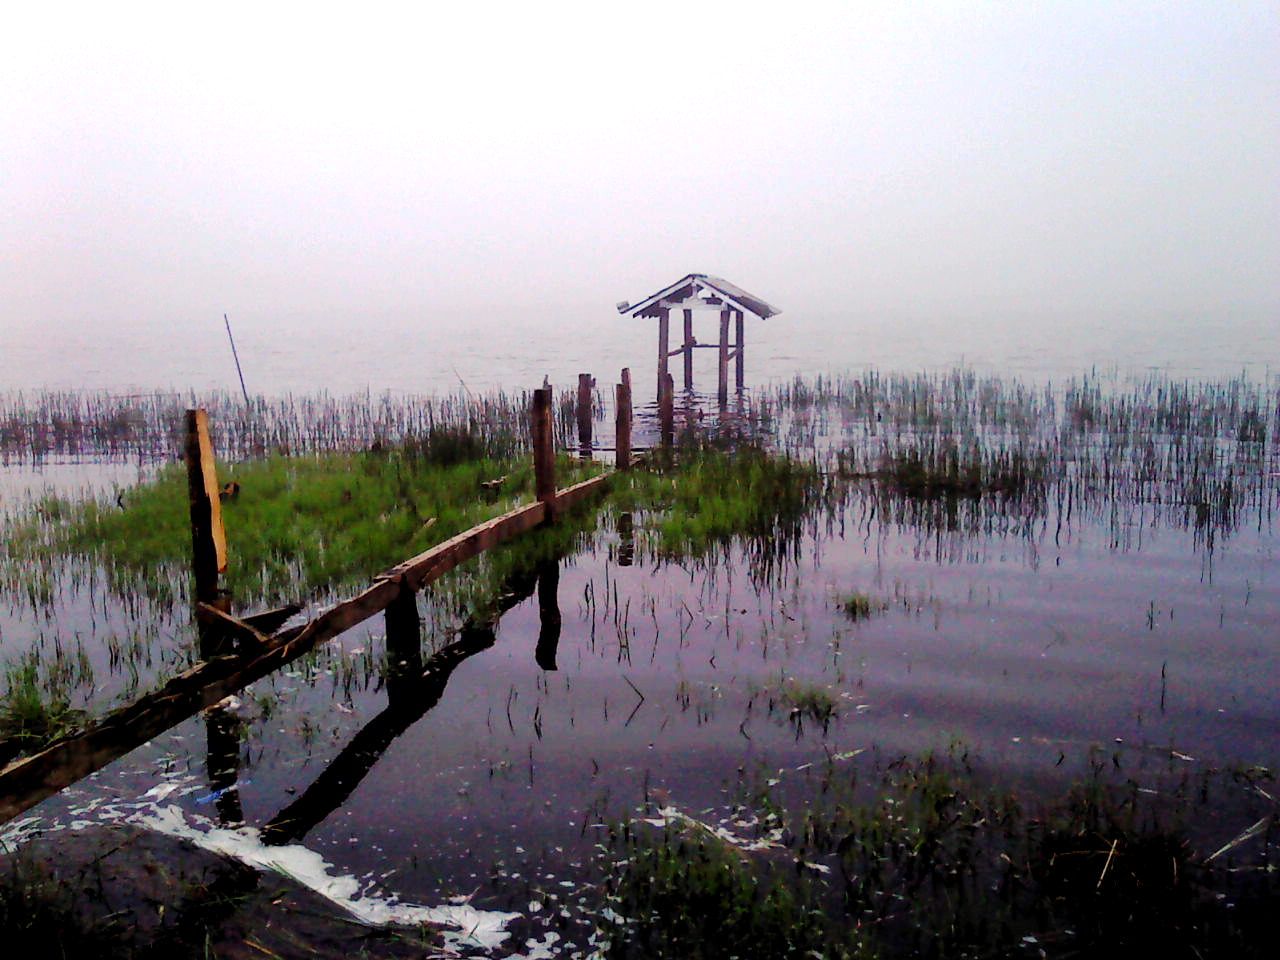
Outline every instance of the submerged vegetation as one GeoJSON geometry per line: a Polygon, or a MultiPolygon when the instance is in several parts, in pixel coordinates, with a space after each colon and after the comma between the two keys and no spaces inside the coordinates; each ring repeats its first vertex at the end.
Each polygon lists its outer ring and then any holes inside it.
{"type": "Polygon", "coordinates": [[[74,666],[58,654],[54,656],[51,668],[42,670],[42,659],[33,651],[6,666],[4,695],[0,700],[0,767],[21,752],[39,746],[78,728],[84,721],[86,711],[72,706],[72,690],[87,683],[92,688],[93,672],[82,651],[74,666]]]}
{"type": "Polygon", "coordinates": [[[819,516],[835,508],[839,501],[835,486],[814,464],[790,457],[770,454],[758,447],[746,446],[729,451],[711,448],[688,450],[666,470],[633,472],[611,499],[617,509],[641,511],[660,556],[668,558],[698,558],[737,540],[747,541],[754,561],[784,556],[796,547],[800,534],[819,516]]]}
{"type": "Polygon", "coordinates": [[[776,787],[761,787],[719,827],[661,810],[661,819],[637,818],[614,827],[600,857],[606,876],[608,957],[897,957],[1114,956],[1263,957],[1274,950],[1274,901],[1280,890],[1273,860],[1280,851],[1280,821],[1267,791],[1223,773],[1160,784],[1160,790],[1108,777],[1104,763],[1095,764],[1088,779],[1054,798],[1029,798],[982,784],[965,751],[877,761],[868,771],[832,756],[790,809],[776,787]],[[1221,827],[1197,822],[1220,804],[1254,828],[1217,850],[1198,848],[1190,838],[1193,831],[1203,838],[1221,827]]]}
{"type": "Polygon", "coordinates": [[[888,603],[864,593],[856,592],[847,595],[840,601],[840,608],[848,619],[855,622],[865,620],[882,613],[888,609],[888,603]]]}

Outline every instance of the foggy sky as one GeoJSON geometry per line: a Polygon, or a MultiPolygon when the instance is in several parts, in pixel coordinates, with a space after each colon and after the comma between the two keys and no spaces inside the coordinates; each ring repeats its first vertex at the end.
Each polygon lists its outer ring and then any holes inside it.
{"type": "Polygon", "coordinates": [[[1060,3],[990,4],[740,4],[430,4],[414,14],[382,6],[160,5],[141,13],[105,5],[6,14],[0,64],[0,326],[90,331],[117,323],[158,330],[217,321],[223,311],[256,323],[508,313],[608,322],[614,300],[635,299],[689,271],[720,273],[792,313],[1053,317],[1276,310],[1280,261],[1280,7],[1275,3],[1060,3]]]}

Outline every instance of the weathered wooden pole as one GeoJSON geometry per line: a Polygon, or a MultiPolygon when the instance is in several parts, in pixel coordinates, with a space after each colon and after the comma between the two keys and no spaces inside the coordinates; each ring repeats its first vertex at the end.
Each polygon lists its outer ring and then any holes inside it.
{"type": "Polygon", "coordinates": [[[629,369],[623,369],[622,374],[622,382],[616,385],[616,418],[615,422],[616,434],[615,444],[616,454],[616,467],[620,470],[630,470],[632,463],[631,438],[632,426],[632,406],[629,369]]]}
{"type": "Polygon", "coordinates": [[[595,391],[595,378],[589,374],[578,374],[577,379],[577,443],[582,449],[583,456],[590,456],[591,450],[591,396],[595,391]]]}
{"type": "Polygon", "coordinates": [[[185,457],[187,468],[196,602],[216,604],[218,597],[218,576],[226,567],[226,546],[213,450],[209,433],[207,413],[202,409],[189,409],[186,413],[185,457]]]}
{"type": "Polygon", "coordinates": [[[663,306],[659,312],[658,369],[657,373],[658,389],[658,397],[660,402],[665,388],[668,371],[669,349],[669,308],[663,306]]]}
{"type": "Polygon", "coordinates": [[[720,311],[720,331],[718,361],[718,400],[721,405],[726,404],[728,396],[728,366],[730,310],[725,308],[720,311]]]}
{"type": "Polygon", "coordinates": [[[659,409],[661,436],[661,443],[668,446],[672,444],[674,437],[674,381],[672,375],[668,373],[664,379],[664,387],[660,394],[659,409]]]}
{"type": "Polygon", "coordinates": [[[693,386],[693,357],[694,353],[693,320],[693,310],[686,307],[683,311],[684,328],[683,333],[683,345],[684,387],[685,391],[691,391],[693,386]]]}
{"type": "Polygon", "coordinates": [[[740,310],[735,310],[734,314],[736,331],[735,368],[736,392],[742,394],[744,387],[744,313],[740,310]]]}
{"type": "Polygon", "coordinates": [[[537,500],[545,504],[548,521],[554,518],[556,497],[554,435],[552,415],[552,389],[548,387],[534,390],[531,417],[531,425],[535,478],[535,488],[537,500]]]}

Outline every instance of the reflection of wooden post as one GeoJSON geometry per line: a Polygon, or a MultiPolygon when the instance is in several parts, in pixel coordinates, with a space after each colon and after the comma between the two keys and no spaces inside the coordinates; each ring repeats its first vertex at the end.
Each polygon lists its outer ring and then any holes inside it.
{"type": "Polygon", "coordinates": [[[683,358],[684,372],[684,389],[688,391],[692,390],[693,382],[693,364],[694,342],[692,322],[693,314],[692,309],[685,308],[683,312],[684,328],[683,344],[684,354],[683,358]]]}
{"type": "Polygon", "coordinates": [[[196,601],[213,604],[218,598],[218,574],[226,569],[226,543],[222,520],[214,457],[209,433],[207,413],[201,408],[186,411],[185,457],[187,468],[196,601]]]}
{"type": "Polygon", "coordinates": [[[623,382],[616,385],[616,465],[618,470],[629,470],[632,464],[631,442],[632,410],[629,370],[623,369],[623,382]]]}
{"type": "Polygon", "coordinates": [[[666,379],[668,371],[669,337],[669,309],[663,306],[659,313],[658,373],[658,397],[661,402],[663,392],[666,386],[666,379]]]}
{"type": "Polygon", "coordinates": [[[728,395],[728,363],[730,310],[724,307],[720,314],[720,331],[718,361],[718,398],[721,405],[726,404],[728,395]]]}
{"type": "Polygon", "coordinates": [[[388,664],[386,680],[389,704],[394,707],[411,705],[405,700],[412,699],[413,689],[419,682],[423,667],[421,648],[421,624],[418,613],[415,592],[406,585],[402,583],[398,594],[384,611],[386,634],[386,652],[388,664]]]}
{"type": "Polygon", "coordinates": [[[734,314],[736,330],[735,367],[736,381],[736,392],[741,393],[744,387],[744,316],[742,310],[735,310],[734,314]]]}
{"type": "Polygon", "coordinates": [[[240,766],[240,721],[229,711],[215,707],[205,713],[206,747],[206,770],[210,792],[214,800],[220,823],[225,827],[240,826],[244,819],[237,783],[240,766]]]}
{"type": "Polygon", "coordinates": [[[547,505],[547,520],[553,519],[556,496],[554,436],[552,418],[552,391],[550,387],[534,390],[531,421],[535,478],[536,498],[547,505]]]}
{"type": "Polygon", "coordinates": [[[617,526],[620,540],[618,559],[619,566],[631,566],[634,561],[635,550],[634,523],[632,514],[629,512],[619,515],[617,526]]]}
{"type": "Polygon", "coordinates": [[[579,444],[583,451],[588,454],[592,445],[592,417],[591,406],[594,381],[591,375],[587,373],[580,373],[578,380],[577,405],[577,419],[579,444]]]}
{"type": "Polygon", "coordinates": [[[665,445],[669,445],[673,442],[674,432],[674,383],[672,375],[668,373],[664,377],[663,389],[660,393],[659,409],[660,423],[662,438],[661,442],[665,445]]]}
{"type": "Polygon", "coordinates": [[[556,656],[562,628],[562,617],[558,602],[559,570],[558,560],[552,559],[538,564],[538,582],[537,589],[540,618],[540,630],[535,651],[535,661],[540,668],[546,671],[553,671],[557,669],[556,656]]]}

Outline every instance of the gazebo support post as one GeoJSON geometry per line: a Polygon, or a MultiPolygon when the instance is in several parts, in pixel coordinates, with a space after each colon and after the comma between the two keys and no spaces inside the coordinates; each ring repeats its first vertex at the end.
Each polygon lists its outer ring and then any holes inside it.
{"type": "Polygon", "coordinates": [[[736,392],[742,394],[744,386],[744,313],[740,310],[734,311],[736,329],[735,368],[736,392]]]}
{"type": "Polygon", "coordinates": [[[657,375],[658,387],[658,398],[661,403],[666,385],[666,380],[668,372],[669,338],[669,308],[664,307],[659,310],[658,367],[657,375]]]}
{"type": "Polygon", "coordinates": [[[720,326],[718,376],[718,400],[721,405],[727,404],[728,394],[728,367],[730,310],[725,308],[720,311],[720,326]]]}
{"type": "Polygon", "coordinates": [[[684,327],[683,332],[684,391],[691,391],[693,386],[693,356],[694,348],[693,325],[693,310],[686,308],[683,312],[684,327]]]}

